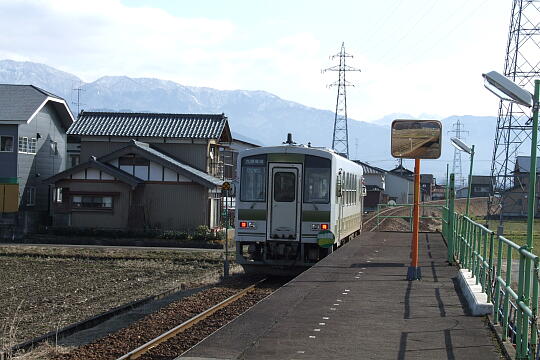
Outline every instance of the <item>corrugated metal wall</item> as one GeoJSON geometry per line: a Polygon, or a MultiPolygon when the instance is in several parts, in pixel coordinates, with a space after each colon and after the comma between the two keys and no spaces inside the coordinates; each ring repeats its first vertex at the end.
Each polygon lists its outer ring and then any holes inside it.
{"type": "Polygon", "coordinates": [[[136,196],[136,201],[139,206],[144,206],[146,221],[150,226],[160,228],[164,230],[188,230],[193,229],[200,225],[209,225],[208,202],[208,189],[198,184],[193,183],[191,184],[145,184],[142,192],[136,196]]]}

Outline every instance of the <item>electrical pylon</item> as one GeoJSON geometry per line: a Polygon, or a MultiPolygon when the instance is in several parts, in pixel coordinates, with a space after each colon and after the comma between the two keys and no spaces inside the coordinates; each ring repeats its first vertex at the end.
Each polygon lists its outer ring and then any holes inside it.
{"type": "MultiPolygon", "coordinates": [[[[488,217],[498,216],[500,225],[503,225],[504,216],[512,215],[517,201],[523,201],[525,194],[514,194],[520,191],[514,182],[514,173],[517,156],[520,152],[528,153],[530,143],[532,126],[530,122],[531,112],[528,108],[509,102],[500,101],[494,145],[491,170],[492,190],[493,194],[499,193],[500,197],[490,196],[488,202],[488,217]],[[507,191],[512,188],[512,197],[507,191]]],[[[540,0],[513,0],[507,44],[504,68],[504,75],[511,79],[522,87],[532,91],[534,80],[540,78],[540,0]]]]}
{"type": "Polygon", "coordinates": [[[347,71],[361,71],[346,64],[346,58],[353,58],[351,54],[346,53],[344,43],[343,42],[339,53],[330,57],[331,61],[339,57],[339,64],[323,70],[323,72],[332,71],[338,71],[338,80],[328,86],[338,86],[334,126],[332,145],[332,149],[341,155],[347,158],[349,157],[347,114],[346,86],[355,86],[346,80],[345,77],[347,71]]]}
{"type": "MultiPolygon", "coordinates": [[[[454,155],[453,162],[452,171],[455,175],[455,183],[461,185],[461,187],[465,186],[465,183],[462,171],[461,155],[462,151],[461,151],[456,148],[454,151],[454,155]]],[[[468,133],[468,131],[463,130],[464,126],[459,119],[453,125],[453,129],[447,132],[450,134],[455,134],[455,137],[462,140],[464,139],[463,134],[468,133]]]]}

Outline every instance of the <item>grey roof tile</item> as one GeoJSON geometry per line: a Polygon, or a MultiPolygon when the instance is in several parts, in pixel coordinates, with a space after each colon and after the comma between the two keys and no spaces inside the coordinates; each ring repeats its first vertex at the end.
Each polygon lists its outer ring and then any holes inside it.
{"type": "Polygon", "coordinates": [[[0,84],[0,121],[27,121],[45,100],[48,96],[62,99],[54,95],[49,93],[37,87],[29,85],[0,84]]]}
{"type": "Polygon", "coordinates": [[[216,139],[220,137],[227,123],[227,117],[223,114],[181,114],[147,113],[107,112],[82,112],[78,119],[70,128],[67,133],[71,135],[88,136],[112,136],[135,137],[154,137],[187,138],[216,139]]]}

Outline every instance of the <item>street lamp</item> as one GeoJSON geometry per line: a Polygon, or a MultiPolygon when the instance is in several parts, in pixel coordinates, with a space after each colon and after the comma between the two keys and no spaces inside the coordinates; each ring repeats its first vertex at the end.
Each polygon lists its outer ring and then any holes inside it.
{"type": "Polygon", "coordinates": [[[536,159],[537,147],[538,123],[538,106],[540,95],[540,80],[534,80],[534,95],[519,86],[512,81],[501,74],[494,71],[482,75],[485,81],[484,85],[489,90],[496,95],[502,100],[506,100],[514,102],[524,106],[533,108],[531,143],[529,177],[528,211],[527,222],[527,250],[531,251],[533,247],[533,230],[535,206],[536,180],[537,157],[536,159]]]}
{"type": "Polygon", "coordinates": [[[454,137],[455,138],[451,138],[451,142],[454,147],[461,151],[468,153],[470,156],[470,169],[468,179],[468,189],[466,205],[465,215],[469,217],[469,208],[472,186],[472,176],[474,156],[474,144],[470,147],[463,142],[459,139],[454,137]]]}
{"type": "MultiPolygon", "coordinates": [[[[533,231],[535,207],[537,151],[538,119],[539,111],[540,85],[540,80],[534,80],[534,95],[523,89],[512,81],[504,76],[494,71],[482,75],[485,80],[485,87],[496,95],[502,100],[508,100],[527,107],[532,107],[533,112],[532,121],[531,147],[530,156],[529,181],[528,203],[527,226],[527,243],[525,247],[530,253],[533,248],[533,231]]],[[[524,276],[525,286],[518,289],[518,301],[523,301],[527,307],[530,303],[531,265],[531,259],[525,256],[524,276]]],[[[528,324],[527,315],[518,316],[518,327],[524,322],[528,324]]],[[[518,354],[527,354],[527,344],[521,344],[522,349],[517,349],[518,354]]],[[[520,280],[522,275],[520,272],[520,280]]]]}

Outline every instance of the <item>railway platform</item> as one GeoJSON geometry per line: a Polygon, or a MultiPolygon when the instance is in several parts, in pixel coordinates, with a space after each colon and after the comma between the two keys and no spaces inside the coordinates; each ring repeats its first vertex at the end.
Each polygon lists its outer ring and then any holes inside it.
{"type": "Polygon", "coordinates": [[[177,359],[420,359],[498,359],[502,357],[498,346],[483,317],[468,316],[455,283],[457,268],[446,263],[446,246],[441,235],[434,233],[420,233],[419,251],[422,281],[405,281],[408,266],[411,234],[407,233],[363,233],[262,301],[241,316],[200,343],[177,359]]]}

